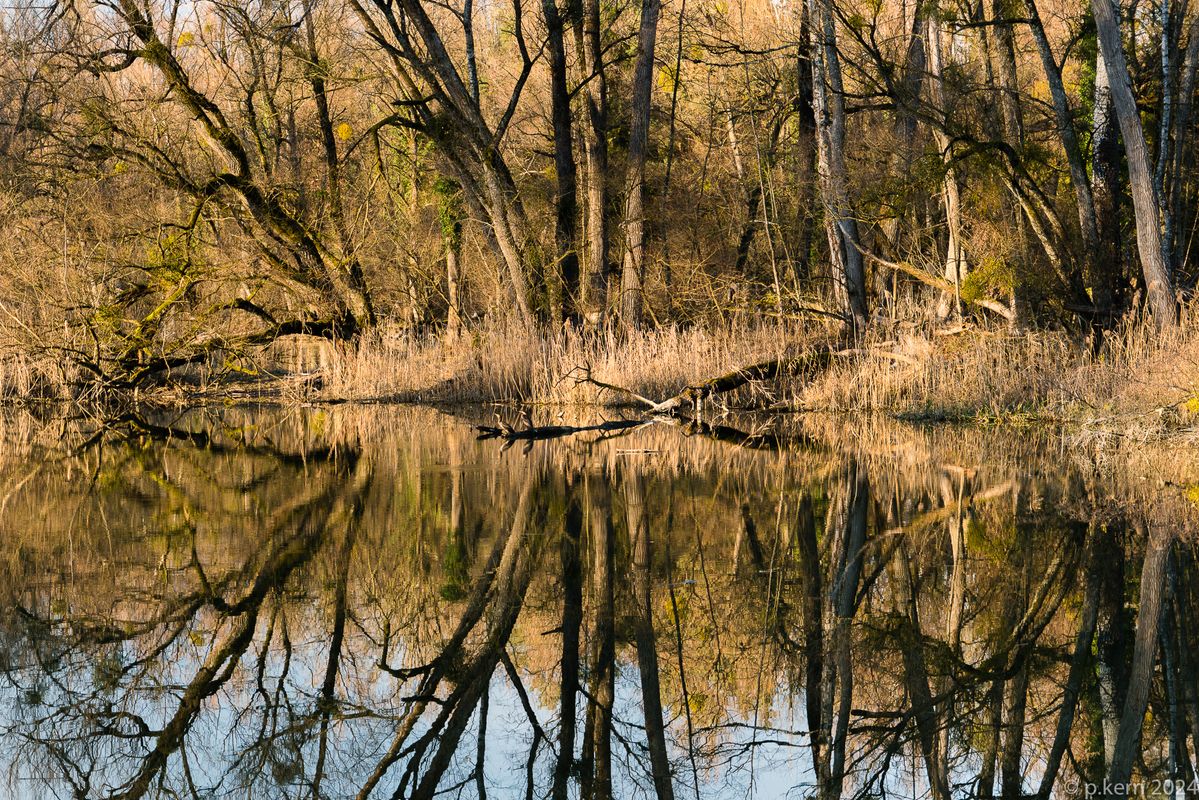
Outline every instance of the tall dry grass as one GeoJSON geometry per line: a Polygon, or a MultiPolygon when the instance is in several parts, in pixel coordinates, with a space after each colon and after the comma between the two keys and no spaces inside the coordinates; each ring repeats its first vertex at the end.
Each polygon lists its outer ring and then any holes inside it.
{"type": "Polygon", "coordinates": [[[15,348],[3,348],[9,351],[0,356],[0,402],[39,400],[61,400],[71,398],[79,380],[78,371],[73,365],[49,356],[23,352],[15,348]]]}
{"type": "MultiPolygon", "coordinates": [[[[858,348],[817,377],[798,376],[743,390],[721,401],[729,406],[834,411],[877,411],[919,419],[995,420],[1048,419],[1143,425],[1145,429],[1186,422],[1199,408],[1199,309],[1189,305],[1178,328],[1163,332],[1146,322],[1131,322],[1107,334],[1097,354],[1089,341],[1058,331],[1013,332],[1002,326],[946,326],[926,318],[878,322],[858,348]]],[[[572,405],[622,405],[630,398],[571,380],[579,368],[589,367],[594,378],[660,400],[688,385],[757,362],[797,354],[836,339],[835,328],[818,322],[766,320],[705,329],[665,328],[627,336],[611,331],[585,333],[566,331],[549,336],[509,326],[482,327],[455,343],[409,336],[389,328],[363,342],[356,351],[340,350],[327,359],[322,394],[327,399],[440,402],[521,402],[572,405]]]]}
{"type": "Polygon", "coordinates": [[[589,366],[595,378],[653,398],[667,397],[686,385],[759,360],[782,357],[829,338],[828,328],[797,322],[748,322],[711,329],[669,327],[627,335],[608,329],[597,331],[564,330],[550,335],[507,324],[479,327],[455,342],[415,337],[387,328],[363,341],[355,351],[341,350],[330,361],[324,376],[323,396],[357,400],[457,403],[510,401],[554,404],[605,405],[627,403],[629,398],[572,379],[579,369],[589,366]]]}
{"type": "MultiPolygon", "coordinates": [[[[902,319],[877,321],[857,348],[817,376],[795,376],[743,389],[719,399],[718,406],[833,411],[874,411],[907,418],[1018,422],[1031,419],[1071,421],[1093,431],[1145,438],[1189,429],[1199,410],[1199,304],[1185,307],[1179,327],[1163,332],[1146,322],[1131,322],[1107,334],[1097,354],[1089,342],[1059,331],[1010,332],[1005,326],[950,326],[913,312],[902,319]]],[[[626,336],[614,330],[587,331],[563,330],[549,335],[502,322],[483,323],[454,342],[385,325],[353,348],[322,341],[283,340],[263,354],[262,382],[224,385],[230,396],[272,387],[285,400],[407,401],[450,404],[504,402],[581,406],[629,404],[629,398],[571,378],[587,366],[597,380],[624,387],[648,398],[665,399],[691,384],[761,361],[792,356],[838,340],[836,326],[815,320],[774,320],[764,317],[704,328],[665,327],[626,336]]],[[[0,362],[0,402],[40,396],[69,399],[82,378],[67,364],[9,349],[0,362]]],[[[159,397],[180,406],[222,391],[222,384],[203,386],[193,381],[159,397]]]]}
{"type": "Polygon", "coordinates": [[[1059,331],[1012,332],[1004,328],[972,327],[947,333],[933,328],[877,330],[865,349],[876,348],[878,354],[842,360],[812,383],[791,386],[793,403],[802,408],[844,411],[873,410],[911,417],[933,419],[997,420],[1044,419],[1137,428],[1145,433],[1186,422],[1199,411],[1199,407],[1199,307],[1187,306],[1179,327],[1163,331],[1146,321],[1131,322],[1105,335],[1097,353],[1092,343],[1059,331]]]}

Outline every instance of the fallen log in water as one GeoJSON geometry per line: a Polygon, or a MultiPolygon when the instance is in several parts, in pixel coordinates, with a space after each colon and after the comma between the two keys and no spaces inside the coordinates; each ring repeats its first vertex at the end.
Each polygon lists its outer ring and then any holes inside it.
{"type": "Polygon", "coordinates": [[[508,442],[554,439],[591,431],[610,432],[625,430],[646,424],[644,420],[628,420],[610,421],[594,425],[578,426],[559,425],[535,426],[527,423],[525,428],[516,428],[499,420],[497,426],[478,425],[474,427],[479,433],[478,440],[501,438],[508,442]]]}

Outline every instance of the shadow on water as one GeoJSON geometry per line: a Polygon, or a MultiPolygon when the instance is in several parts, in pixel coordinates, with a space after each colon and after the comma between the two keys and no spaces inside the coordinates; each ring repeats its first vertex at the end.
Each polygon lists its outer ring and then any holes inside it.
{"type": "Polygon", "coordinates": [[[1166,508],[1140,502],[1114,478],[1063,457],[1049,443],[805,418],[777,426],[702,423],[580,426],[577,432],[509,450],[458,420],[424,409],[211,409],[153,421],[129,417],[103,424],[6,417],[0,457],[0,756],[7,793],[20,798],[260,797],[359,798],[1039,797],[1084,795],[1086,785],[1156,779],[1193,782],[1199,726],[1196,548],[1186,502],[1166,508]]]}

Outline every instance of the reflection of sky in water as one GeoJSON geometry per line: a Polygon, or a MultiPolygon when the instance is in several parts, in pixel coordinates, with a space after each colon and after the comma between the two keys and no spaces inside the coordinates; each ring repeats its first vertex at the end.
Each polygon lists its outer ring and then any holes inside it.
{"type": "MultiPolygon", "coordinates": [[[[817,564],[822,595],[816,635],[832,662],[832,589],[850,561],[837,542],[866,541],[849,652],[854,678],[844,797],[928,798],[929,784],[910,702],[907,641],[895,625],[914,624],[895,598],[914,589],[929,663],[928,690],[956,692],[948,729],[950,795],[968,796],[981,769],[982,723],[990,690],[969,671],[1005,644],[1006,630],[1030,613],[1040,655],[1032,661],[1026,725],[1019,755],[1027,792],[1038,785],[1053,734],[1067,662],[1093,561],[1081,559],[1088,526],[1068,468],[984,445],[917,440],[920,458],[895,459],[894,433],[866,431],[854,442],[879,442],[885,457],[798,448],[783,452],[731,445],[729,435],[655,425],[610,442],[540,442],[527,454],[476,441],[470,428],[423,411],[388,409],[375,420],[321,411],[319,421],[294,412],[262,427],[280,442],[289,423],[304,446],[338,426],[359,458],[280,458],[272,449],[203,451],[182,443],[109,449],[90,462],[16,471],[16,489],[0,457],[0,491],[8,505],[0,523],[0,568],[13,574],[0,632],[0,798],[72,797],[68,777],[88,781],[78,794],[102,798],[134,775],[154,737],[130,737],[136,714],[153,730],[166,726],[184,690],[237,624],[199,593],[193,562],[205,564],[226,602],[236,602],[260,577],[269,583],[249,646],[221,689],[204,699],[181,748],[173,750],[148,797],[252,798],[306,798],[322,756],[322,797],[354,797],[390,747],[422,679],[401,682],[378,666],[385,637],[389,665],[410,667],[431,661],[464,615],[493,547],[511,557],[468,638],[467,655],[453,654],[438,697],[470,682],[463,668],[497,629],[510,588],[524,593],[520,619],[503,640],[546,737],[529,764],[533,727],[503,665],[490,671],[483,780],[490,798],[523,797],[531,773],[533,798],[549,797],[555,770],[564,567],[561,534],[570,502],[611,523],[616,666],[612,776],[617,799],[654,796],[634,628],[652,622],[675,796],[740,800],[814,796],[818,782],[806,729],[807,563],[817,564]],[[323,757],[319,736],[337,574],[347,575],[345,639],[323,757]],[[948,609],[957,591],[963,669],[946,659],[948,609]],[[689,751],[675,634],[682,638],[695,729],[689,751]],[[1040,619],[1019,605],[1037,594],[1063,598],[1040,619]],[[267,563],[286,563],[284,583],[263,575],[267,563]],[[124,643],[79,645],[88,630],[124,643]],[[270,561],[291,542],[299,542],[294,560],[270,561]],[[347,503],[361,513],[351,538],[347,503]],[[636,541],[653,551],[638,565],[636,541]],[[652,583],[648,609],[638,591],[652,583]],[[902,736],[885,730],[902,718],[902,736]],[[645,525],[630,521],[640,505],[645,525]],[[145,633],[132,620],[152,620],[145,633]]],[[[601,586],[595,522],[585,523],[578,555],[584,605],[574,758],[582,760],[601,586]]],[[[481,709],[468,705],[466,728],[438,783],[445,797],[473,797],[481,709]]],[[[1140,585],[1142,554],[1117,547],[1104,557],[1126,561],[1117,595],[1140,585]]],[[[371,796],[389,797],[410,763],[404,752],[371,796]]],[[[425,734],[442,707],[434,701],[415,724],[403,746],[425,734]]],[[[1153,731],[1144,752],[1164,752],[1165,738],[1153,731]]],[[[581,793],[576,768],[568,796],[581,793]]],[[[419,767],[427,771],[435,741],[419,767]]]]}
{"type": "MultiPolygon", "coordinates": [[[[772,798],[807,796],[815,783],[803,716],[803,692],[793,694],[780,682],[768,709],[771,726],[753,730],[754,719],[728,706],[726,726],[711,749],[699,748],[694,770],[686,748],[686,722],[677,709],[664,708],[677,797],[694,796],[697,773],[700,796],[718,798],[772,798]]],[[[247,653],[238,676],[207,701],[189,735],[186,756],[193,784],[210,789],[202,796],[296,796],[306,791],[309,772],[318,752],[311,730],[296,750],[286,718],[273,733],[275,746],[262,769],[250,754],[262,743],[264,701],[256,691],[256,658],[247,653]]],[[[412,680],[397,694],[395,680],[372,665],[369,654],[359,659],[349,652],[342,660],[346,672],[339,688],[353,686],[330,730],[330,748],[322,790],[330,797],[351,797],[389,745],[405,706],[403,698],[416,687],[412,680]],[[366,719],[362,708],[380,716],[366,719]]],[[[491,797],[524,797],[533,733],[520,697],[501,667],[490,682],[485,750],[485,784],[491,797]]],[[[24,669],[11,674],[0,692],[0,730],[24,730],[97,689],[95,658],[65,663],[49,674],[24,669]]],[[[639,674],[635,663],[620,661],[617,667],[613,769],[614,797],[653,797],[642,720],[639,674]]],[[[164,725],[178,701],[162,702],[165,693],[186,683],[201,666],[207,649],[196,645],[199,633],[163,651],[163,671],[131,692],[116,688],[98,695],[114,704],[110,710],[140,715],[152,728],[164,725]]],[[[319,690],[327,642],[295,643],[284,688],[299,724],[312,709],[319,690]]],[[[533,768],[534,797],[548,796],[556,753],[557,709],[545,704],[536,690],[526,688],[535,714],[552,742],[541,741],[533,768]]],[[[94,747],[113,740],[94,738],[87,750],[93,768],[92,785],[99,796],[120,785],[134,762],[128,750],[94,747]]],[[[458,787],[461,796],[473,797],[479,711],[475,712],[440,788],[458,787]]],[[[32,763],[8,763],[16,798],[69,797],[70,790],[32,763]]],[[[926,786],[918,777],[914,784],[898,770],[888,786],[893,797],[922,796],[926,786]]],[[[274,652],[267,660],[262,682],[273,697],[283,658],[274,652]]],[[[586,704],[580,700],[577,721],[576,758],[580,757],[586,704]]],[[[402,770],[398,766],[374,796],[389,797],[402,770]]],[[[69,738],[88,734],[85,727],[57,729],[69,738]]],[[[527,688],[534,682],[532,673],[517,668],[527,688]]],[[[419,723],[410,738],[418,738],[428,727],[419,723]]],[[[181,761],[177,755],[167,769],[181,771],[181,761]]],[[[4,747],[10,757],[18,740],[10,739],[4,747]]],[[[119,647],[124,659],[135,659],[127,646],[119,647]]]]}

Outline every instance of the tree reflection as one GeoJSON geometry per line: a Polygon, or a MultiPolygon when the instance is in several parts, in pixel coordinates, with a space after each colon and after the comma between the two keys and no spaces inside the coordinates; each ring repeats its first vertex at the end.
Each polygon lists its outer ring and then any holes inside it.
{"type": "Polygon", "coordinates": [[[537,442],[523,454],[473,440],[467,427],[444,421],[396,439],[403,426],[368,428],[311,414],[289,419],[188,419],[185,424],[126,419],[82,435],[75,453],[45,460],[36,480],[6,461],[0,471],[6,502],[3,615],[3,752],[16,796],[139,797],[510,797],[557,798],[782,796],[792,791],[821,798],[1058,796],[1069,786],[1153,777],[1193,780],[1199,738],[1193,541],[1167,518],[1114,502],[1095,481],[1067,470],[895,462],[820,445],[806,432],[737,434],[729,425],[644,429],[574,447],[569,441],[537,442]]]}

